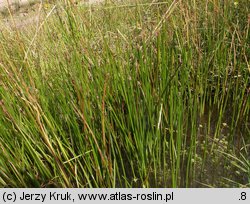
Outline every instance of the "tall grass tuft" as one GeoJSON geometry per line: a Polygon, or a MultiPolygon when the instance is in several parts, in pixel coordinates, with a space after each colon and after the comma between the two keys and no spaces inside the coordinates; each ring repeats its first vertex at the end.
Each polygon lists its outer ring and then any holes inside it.
{"type": "Polygon", "coordinates": [[[249,8],[246,0],[238,2],[213,0],[199,1],[194,0],[150,1],[141,0],[88,6],[77,6],[68,1],[47,8],[40,26],[29,26],[25,29],[2,30],[0,34],[0,186],[5,187],[200,187],[204,186],[219,187],[236,187],[249,186],[250,176],[249,168],[250,124],[249,113],[250,109],[249,22],[249,8]]]}

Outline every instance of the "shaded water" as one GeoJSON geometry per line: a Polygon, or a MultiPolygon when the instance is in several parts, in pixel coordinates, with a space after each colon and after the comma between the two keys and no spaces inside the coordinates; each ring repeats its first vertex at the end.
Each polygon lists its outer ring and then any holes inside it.
{"type": "MultiPolygon", "coordinates": [[[[187,131],[187,144],[182,150],[179,178],[178,177],[179,183],[178,187],[240,187],[244,186],[244,184],[249,185],[249,172],[245,172],[239,167],[241,164],[239,160],[243,161],[246,165],[250,165],[250,117],[248,115],[247,120],[236,122],[233,116],[232,108],[230,107],[234,104],[229,104],[226,109],[225,114],[221,117],[220,111],[216,105],[211,106],[207,105],[205,107],[204,113],[199,116],[197,115],[196,129],[192,131],[187,131]],[[191,139],[188,138],[196,138],[194,150],[191,150],[191,139]],[[191,163],[188,163],[189,151],[193,151],[191,160],[191,163]]],[[[147,177],[149,187],[172,187],[171,160],[168,150],[165,153],[169,159],[166,163],[164,167],[158,168],[156,173],[152,168],[152,172],[147,177]]],[[[139,187],[143,185],[143,182],[133,176],[129,170],[127,175],[130,179],[131,183],[133,187],[139,187]]],[[[192,129],[191,124],[186,127],[192,129]]]]}

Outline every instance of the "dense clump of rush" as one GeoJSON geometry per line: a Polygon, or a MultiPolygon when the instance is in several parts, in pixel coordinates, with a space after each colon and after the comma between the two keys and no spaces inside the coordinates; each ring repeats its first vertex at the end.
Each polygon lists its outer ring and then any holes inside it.
{"type": "Polygon", "coordinates": [[[3,29],[0,34],[0,186],[5,187],[200,187],[204,186],[221,187],[241,187],[250,185],[250,123],[249,112],[250,106],[249,25],[249,8],[246,0],[232,2],[228,0],[184,1],[138,1],[122,1],[116,4],[107,2],[101,5],[77,6],[70,1],[52,6],[48,5],[41,15],[39,23],[20,29],[14,27],[12,31],[3,29]]]}

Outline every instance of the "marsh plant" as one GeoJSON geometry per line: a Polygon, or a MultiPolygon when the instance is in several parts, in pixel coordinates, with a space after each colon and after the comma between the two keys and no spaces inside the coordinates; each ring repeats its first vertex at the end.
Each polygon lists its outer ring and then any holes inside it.
{"type": "Polygon", "coordinates": [[[249,30],[250,22],[248,1],[214,0],[197,1],[193,0],[162,0],[138,1],[107,2],[101,5],[78,6],[68,1],[60,2],[55,6],[48,6],[44,9],[39,23],[17,30],[13,22],[12,29],[3,29],[0,33],[0,187],[246,187],[250,185],[250,120],[249,116],[250,102],[249,30]]]}

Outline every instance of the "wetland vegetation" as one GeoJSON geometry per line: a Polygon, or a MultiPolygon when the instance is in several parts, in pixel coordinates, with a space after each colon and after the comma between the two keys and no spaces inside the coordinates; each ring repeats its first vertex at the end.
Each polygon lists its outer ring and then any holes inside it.
{"type": "Polygon", "coordinates": [[[248,0],[235,1],[229,0],[130,0],[115,2],[107,1],[101,5],[79,6],[69,1],[58,1],[56,5],[48,4],[38,8],[40,15],[39,22],[17,29],[14,18],[10,15],[11,28],[1,28],[0,35],[0,187],[7,187],[240,187],[250,187],[250,67],[249,63],[250,51],[250,39],[249,35],[250,15],[248,0]]]}

